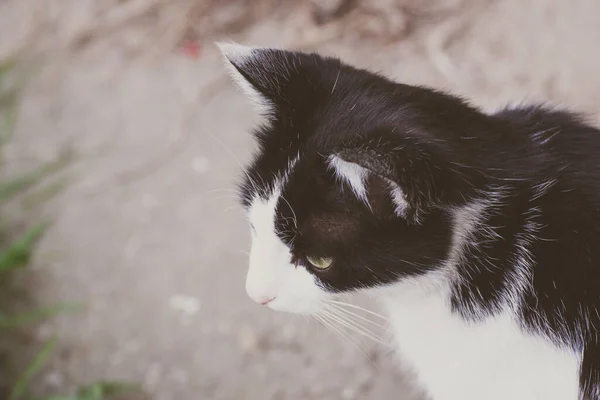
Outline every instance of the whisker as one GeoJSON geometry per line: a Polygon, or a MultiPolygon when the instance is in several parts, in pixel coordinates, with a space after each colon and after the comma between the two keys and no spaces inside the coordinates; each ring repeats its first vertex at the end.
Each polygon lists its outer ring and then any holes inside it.
{"type": "Polygon", "coordinates": [[[219,200],[217,201],[228,199],[232,199],[236,201],[238,200],[238,196],[232,195],[222,195],[224,196],[219,196],[214,198],[214,200],[219,200]]]}
{"type": "Polygon", "coordinates": [[[202,193],[202,196],[211,194],[216,193],[223,192],[227,192],[237,194],[237,192],[235,189],[227,188],[217,188],[219,189],[214,189],[206,191],[207,192],[202,193]]]}
{"type": "MultiPolygon", "coordinates": [[[[344,310],[333,308],[329,305],[330,306],[325,306],[325,310],[341,319],[350,324],[354,327],[359,328],[364,331],[382,340],[381,336],[376,333],[369,327],[365,325],[362,321],[352,318],[352,314],[349,314],[344,310]]],[[[380,329],[386,329],[379,325],[375,326],[380,329]]]]}
{"type": "Polygon", "coordinates": [[[345,309],[340,306],[336,304],[328,304],[328,306],[333,307],[333,309],[337,310],[347,315],[350,317],[356,318],[360,320],[368,323],[378,328],[385,329],[386,329],[386,326],[378,323],[362,316],[349,310],[345,309]]]}
{"type": "Polygon", "coordinates": [[[295,212],[290,204],[286,198],[282,195],[281,196],[281,197],[288,205],[293,215],[293,221],[296,228],[298,228],[298,224],[297,219],[295,212]]]}
{"type": "Polygon", "coordinates": [[[327,300],[328,303],[335,304],[340,306],[344,306],[362,311],[384,320],[385,321],[387,321],[387,318],[379,314],[359,306],[348,303],[335,300],[327,300]]]}
{"type": "Polygon", "coordinates": [[[337,333],[340,337],[358,350],[377,368],[375,361],[369,354],[368,350],[361,346],[359,342],[354,341],[350,336],[339,327],[335,325],[333,321],[328,320],[324,315],[314,314],[315,318],[320,322],[327,328],[331,329],[335,333],[337,333]]]}
{"type": "Polygon", "coordinates": [[[342,316],[338,314],[334,313],[330,310],[322,310],[322,315],[327,315],[330,319],[334,320],[343,326],[372,340],[388,348],[389,343],[387,343],[381,338],[371,331],[363,326],[353,324],[346,319],[342,316]]]}
{"type": "MultiPolygon", "coordinates": [[[[223,215],[229,212],[234,210],[243,213],[243,210],[241,209],[236,205],[234,206],[228,207],[222,211],[219,215],[223,215]]],[[[245,213],[244,214],[245,216],[245,213]]]]}
{"type": "Polygon", "coordinates": [[[211,135],[211,138],[217,142],[234,160],[242,170],[246,177],[247,177],[255,192],[259,193],[258,187],[256,183],[252,178],[245,167],[242,164],[232,151],[228,148],[219,140],[215,137],[211,135]]]}

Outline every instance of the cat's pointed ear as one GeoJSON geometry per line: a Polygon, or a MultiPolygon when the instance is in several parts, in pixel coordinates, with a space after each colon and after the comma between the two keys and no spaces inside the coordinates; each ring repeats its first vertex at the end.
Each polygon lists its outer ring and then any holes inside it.
{"type": "Polygon", "coordinates": [[[259,49],[245,46],[233,43],[218,42],[217,45],[225,59],[225,65],[230,76],[243,93],[250,99],[257,110],[262,115],[270,115],[273,111],[274,105],[271,99],[269,99],[261,88],[262,86],[258,78],[261,76],[256,66],[259,49]]]}
{"type": "Polygon", "coordinates": [[[268,48],[249,47],[233,43],[216,43],[225,58],[229,74],[242,91],[250,98],[259,112],[263,115],[272,115],[277,103],[283,100],[283,90],[290,82],[292,74],[296,70],[295,63],[297,56],[294,52],[268,48]]]}
{"type": "Polygon", "coordinates": [[[337,175],[343,177],[350,185],[359,198],[366,202],[370,202],[371,192],[380,193],[384,190],[388,193],[388,198],[393,202],[397,215],[418,221],[419,216],[433,206],[455,206],[462,205],[476,194],[475,188],[482,177],[477,171],[466,167],[455,159],[456,153],[445,143],[437,142],[403,134],[395,135],[392,128],[378,131],[336,150],[329,160],[337,175]],[[376,180],[368,180],[369,176],[377,177],[376,180]]]}

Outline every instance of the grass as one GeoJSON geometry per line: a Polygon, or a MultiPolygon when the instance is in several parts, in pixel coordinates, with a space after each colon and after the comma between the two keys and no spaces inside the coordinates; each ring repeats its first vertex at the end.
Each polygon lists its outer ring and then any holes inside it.
{"type": "MultiPolygon", "coordinates": [[[[8,289],[14,283],[16,276],[26,270],[35,251],[37,244],[50,224],[46,221],[33,222],[29,227],[15,231],[11,224],[0,223],[0,293],[0,337],[69,310],[79,309],[79,305],[69,304],[60,304],[44,305],[30,310],[15,312],[10,304],[14,302],[8,289]]],[[[19,198],[21,211],[25,212],[25,219],[33,219],[35,209],[59,193],[67,183],[62,179],[45,186],[41,184],[52,179],[72,161],[72,153],[65,153],[54,161],[33,168],[29,171],[0,183],[0,221],[5,222],[4,214],[9,201],[19,198]]],[[[32,385],[35,379],[48,363],[57,347],[57,338],[52,338],[43,344],[32,359],[26,363],[26,368],[18,374],[5,395],[0,392],[0,397],[8,396],[7,400],[104,400],[129,393],[140,392],[136,386],[117,382],[97,382],[80,388],[72,395],[37,397],[32,396],[32,385]]],[[[4,149],[4,145],[10,140],[17,120],[20,95],[26,81],[26,76],[19,67],[18,60],[10,59],[0,63],[0,158],[4,149]]],[[[0,359],[0,368],[4,361],[0,359]]]]}

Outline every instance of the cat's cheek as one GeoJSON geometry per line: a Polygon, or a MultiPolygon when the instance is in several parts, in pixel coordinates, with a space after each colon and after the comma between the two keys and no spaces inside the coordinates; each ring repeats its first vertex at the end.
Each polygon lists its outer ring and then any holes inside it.
{"type": "Polygon", "coordinates": [[[273,310],[307,315],[318,312],[321,308],[328,294],[317,284],[314,276],[303,267],[297,267],[290,265],[285,271],[281,271],[277,297],[267,305],[273,310]]]}

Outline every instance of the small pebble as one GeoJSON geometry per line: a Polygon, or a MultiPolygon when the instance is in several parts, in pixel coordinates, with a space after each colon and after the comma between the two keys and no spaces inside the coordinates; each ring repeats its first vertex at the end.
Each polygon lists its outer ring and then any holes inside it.
{"type": "Polygon", "coordinates": [[[159,382],[162,375],[162,367],[159,363],[150,364],[145,374],[144,383],[148,388],[152,388],[156,387],[159,382]]]}
{"type": "Polygon", "coordinates": [[[238,342],[240,349],[244,352],[249,352],[253,351],[257,349],[259,340],[256,334],[252,328],[246,325],[241,327],[238,334],[238,342]]]}
{"type": "Polygon", "coordinates": [[[64,380],[64,376],[61,372],[54,370],[53,371],[49,371],[44,377],[44,383],[48,386],[54,388],[59,388],[59,387],[63,386],[64,380]]]}
{"type": "Polygon", "coordinates": [[[207,173],[210,167],[210,161],[205,157],[197,156],[199,157],[195,157],[192,161],[192,168],[196,173],[201,174],[207,173]]]}
{"type": "Polygon", "coordinates": [[[196,314],[200,309],[201,305],[199,299],[191,296],[187,295],[178,294],[173,296],[169,300],[169,306],[173,309],[181,312],[187,315],[191,316],[196,314]]]}
{"type": "Polygon", "coordinates": [[[352,400],[356,398],[357,394],[357,393],[356,389],[347,387],[349,388],[343,388],[341,395],[344,400],[352,400]]]}

